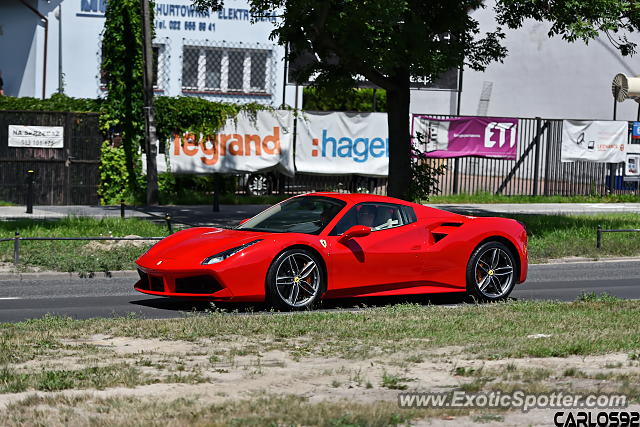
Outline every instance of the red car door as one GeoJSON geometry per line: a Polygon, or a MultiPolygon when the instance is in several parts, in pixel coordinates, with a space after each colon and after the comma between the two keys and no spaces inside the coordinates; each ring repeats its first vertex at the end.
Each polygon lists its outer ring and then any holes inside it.
{"type": "Polygon", "coordinates": [[[339,222],[327,238],[328,260],[328,296],[354,295],[385,291],[414,285],[423,278],[423,253],[426,242],[426,232],[420,229],[415,222],[415,216],[406,215],[403,208],[399,205],[380,203],[363,203],[353,207],[339,222]],[[364,225],[372,228],[372,232],[368,236],[345,239],[340,235],[353,225],[364,225]]]}

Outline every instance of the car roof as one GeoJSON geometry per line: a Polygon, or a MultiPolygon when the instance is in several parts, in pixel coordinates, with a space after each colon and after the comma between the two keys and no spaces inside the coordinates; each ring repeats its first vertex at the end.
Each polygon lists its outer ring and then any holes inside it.
{"type": "Polygon", "coordinates": [[[393,203],[407,205],[415,205],[414,203],[399,199],[386,196],[372,194],[358,193],[347,193],[325,192],[312,192],[300,196],[321,196],[334,198],[355,204],[365,202],[372,202],[393,203]]]}

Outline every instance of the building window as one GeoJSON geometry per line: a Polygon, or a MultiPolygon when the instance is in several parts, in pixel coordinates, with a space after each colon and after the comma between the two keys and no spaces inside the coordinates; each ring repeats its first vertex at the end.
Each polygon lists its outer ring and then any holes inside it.
{"type": "Polygon", "coordinates": [[[257,95],[270,95],[269,83],[273,79],[270,63],[272,56],[272,49],[258,49],[185,45],[183,49],[182,66],[182,92],[198,92],[226,94],[257,95]]]}
{"type": "MultiPolygon", "coordinates": [[[[167,44],[155,43],[152,46],[152,54],[153,89],[157,92],[163,92],[167,87],[168,74],[167,69],[168,65],[167,44]]],[[[105,90],[107,83],[107,73],[102,66],[102,52],[100,52],[100,69],[99,78],[101,90],[105,90]]]]}

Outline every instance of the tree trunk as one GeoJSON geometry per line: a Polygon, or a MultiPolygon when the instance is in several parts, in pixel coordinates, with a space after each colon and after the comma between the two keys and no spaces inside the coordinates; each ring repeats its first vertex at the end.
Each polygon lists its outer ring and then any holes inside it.
{"type": "Polygon", "coordinates": [[[411,161],[409,119],[410,94],[409,79],[409,73],[407,72],[395,79],[398,84],[399,88],[395,89],[387,89],[387,109],[389,140],[389,171],[387,192],[389,196],[398,198],[408,200],[411,177],[410,163],[411,161]]]}

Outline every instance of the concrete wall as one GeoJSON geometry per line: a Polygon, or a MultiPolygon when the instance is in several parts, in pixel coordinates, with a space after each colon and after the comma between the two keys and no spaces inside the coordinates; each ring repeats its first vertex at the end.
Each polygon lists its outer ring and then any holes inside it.
{"type": "MultiPolygon", "coordinates": [[[[503,63],[493,63],[483,72],[464,70],[461,115],[490,115],[497,116],[596,119],[612,120],[613,104],[611,83],[617,72],[633,76],[640,73],[640,54],[630,57],[623,57],[604,36],[586,45],[582,42],[569,43],[558,37],[550,39],[547,35],[550,24],[530,21],[521,29],[507,31],[505,44],[510,53],[503,63]],[[489,102],[481,102],[483,86],[492,85],[489,102]]],[[[423,92],[413,91],[411,111],[447,114],[455,113],[457,93],[428,91],[423,92]]],[[[617,118],[623,120],[635,120],[638,112],[638,103],[628,100],[619,104],[617,118]]],[[[481,24],[482,31],[489,31],[495,27],[495,21],[490,2],[488,7],[474,14],[481,24]]],[[[639,43],[640,37],[629,37],[639,43]]]]}

